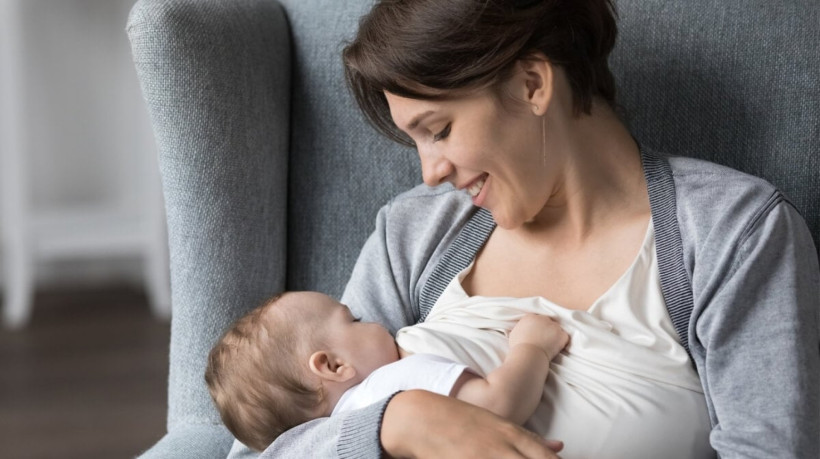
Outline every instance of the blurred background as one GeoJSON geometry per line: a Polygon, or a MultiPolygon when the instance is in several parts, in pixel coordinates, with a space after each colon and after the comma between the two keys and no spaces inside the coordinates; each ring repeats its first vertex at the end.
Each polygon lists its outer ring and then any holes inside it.
{"type": "Polygon", "coordinates": [[[2,326],[0,330],[0,458],[110,458],[135,456],[161,437],[165,424],[170,304],[166,238],[155,146],[124,29],[133,0],[0,0],[0,287],[2,326]]]}

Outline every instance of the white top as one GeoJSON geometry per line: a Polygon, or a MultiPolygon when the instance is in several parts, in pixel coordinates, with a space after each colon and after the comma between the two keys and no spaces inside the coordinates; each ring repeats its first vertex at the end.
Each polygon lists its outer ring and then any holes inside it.
{"type": "Polygon", "coordinates": [[[398,330],[397,341],[401,347],[411,352],[434,353],[466,364],[484,376],[501,363],[508,350],[507,335],[518,319],[527,313],[540,313],[554,318],[570,335],[570,344],[551,364],[542,401],[526,427],[546,437],[565,441],[561,458],[642,458],[687,459],[716,456],[709,444],[710,423],[701,384],[671,322],[661,292],[653,226],[650,222],[641,250],[627,272],[585,311],[566,309],[541,297],[521,298],[493,298],[467,295],[461,284],[472,265],[457,275],[444,291],[424,323],[398,330]]]}
{"type": "Polygon", "coordinates": [[[330,416],[346,411],[358,409],[383,400],[397,391],[415,389],[422,389],[448,396],[457,380],[465,370],[466,366],[438,356],[426,354],[414,354],[379,368],[372,373],[359,384],[347,390],[342,396],[330,416]]]}

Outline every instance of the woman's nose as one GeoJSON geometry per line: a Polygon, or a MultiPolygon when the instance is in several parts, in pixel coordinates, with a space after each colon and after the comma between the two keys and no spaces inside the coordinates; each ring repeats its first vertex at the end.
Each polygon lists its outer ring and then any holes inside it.
{"type": "Polygon", "coordinates": [[[444,183],[453,172],[454,167],[453,164],[438,152],[427,150],[423,151],[419,148],[419,154],[421,161],[422,172],[424,183],[429,186],[434,187],[444,183]]]}

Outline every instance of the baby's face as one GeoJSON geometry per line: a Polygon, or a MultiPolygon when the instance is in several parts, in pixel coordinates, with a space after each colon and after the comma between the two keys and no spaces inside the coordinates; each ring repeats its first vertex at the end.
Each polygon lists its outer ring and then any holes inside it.
{"type": "Polygon", "coordinates": [[[313,316],[310,322],[316,324],[317,331],[325,335],[320,338],[326,342],[332,351],[353,365],[357,373],[357,384],[376,369],[399,359],[398,349],[394,339],[387,329],[377,323],[361,322],[353,316],[346,306],[323,294],[312,292],[303,292],[299,294],[304,296],[301,306],[304,307],[304,312],[313,316]]]}

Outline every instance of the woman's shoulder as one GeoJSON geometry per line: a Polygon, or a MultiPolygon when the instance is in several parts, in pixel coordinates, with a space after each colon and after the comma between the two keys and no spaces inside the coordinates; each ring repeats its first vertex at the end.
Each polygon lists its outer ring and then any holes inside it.
{"type": "Polygon", "coordinates": [[[363,250],[360,260],[379,256],[387,261],[392,271],[390,275],[396,285],[411,286],[406,302],[416,314],[415,320],[418,320],[420,290],[452,243],[477,211],[466,193],[455,190],[450,184],[432,188],[424,185],[419,185],[395,197],[382,207],[377,218],[376,229],[363,250]],[[376,251],[366,256],[365,251],[376,251]]]}
{"type": "Polygon", "coordinates": [[[716,163],[696,158],[677,156],[667,156],[675,189],[675,198],[681,225],[686,223],[703,227],[711,227],[717,224],[721,224],[736,228],[742,228],[775,204],[788,201],[780,190],[765,179],[716,163]]]}
{"type": "Polygon", "coordinates": [[[723,198],[730,201],[739,196],[750,197],[750,195],[768,196],[777,191],[776,187],[764,179],[720,164],[697,158],[678,156],[669,156],[667,157],[679,196],[684,199],[690,196],[709,194],[719,202],[723,198]],[[713,194],[718,190],[722,191],[718,197],[713,194]]]}
{"type": "Polygon", "coordinates": [[[457,191],[451,184],[447,183],[434,187],[429,186],[422,183],[399,194],[391,200],[391,204],[400,203],[404,205],[411,205],[426,201],[446,202],[464,204],[469,205],[470,201],[466,193],[457,191]]]}
{"type": "Polygon", "coordinates": [[[475,208],[466,193],[457,190],[447,183],[436,187],[431,187],[421,184],[396,196],[384,207],[383,211],[389,224],[403,226],[411,225],[417,229],[421,226],[428,227],[448,228],[457,225],[474,212],[475,208]]]}
{"type": "Polygon", "coordinates": [[[766,220],[789,219],[802,222],[802,218],[779,189],[764,179],[729,167],[696,158],[667,156],[675,188],[677,216],[686,262],[691,270],[699,259],[701,265],[714,267],[719,262],[711,257],[723,258],[723,262],[731,264],[740,247],[752,235],[766,230],[766,220]]]}
{"type": "Polygon", "coordinates": [[[385,244],[390,252],[403,253],[409,258],[435,256],[449,244],[470,220],[477,210],[466,193],[455,189],[448,183],[437,187],[430,187],[421,184],[396,196],[383,206],[378,216],[377,227],[382,228],[385,244]]]}

